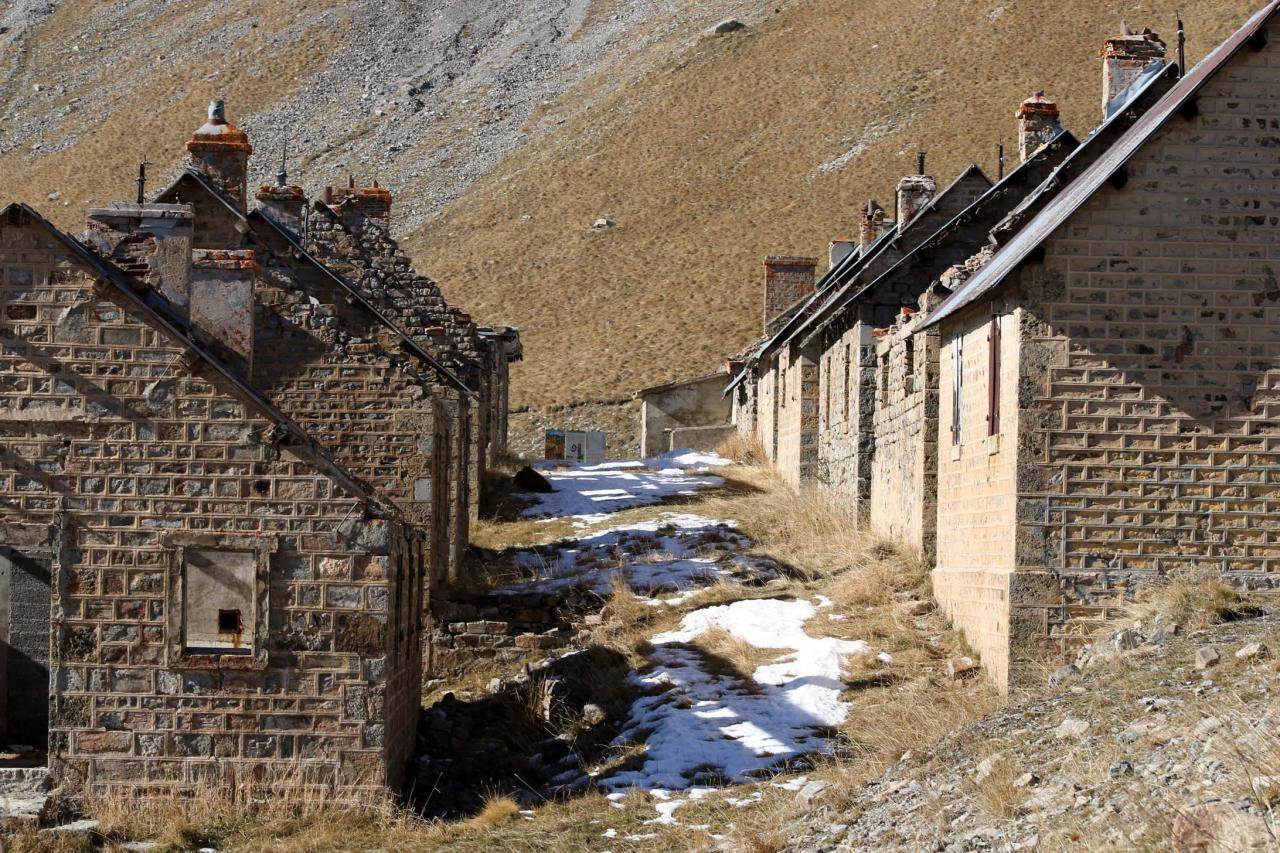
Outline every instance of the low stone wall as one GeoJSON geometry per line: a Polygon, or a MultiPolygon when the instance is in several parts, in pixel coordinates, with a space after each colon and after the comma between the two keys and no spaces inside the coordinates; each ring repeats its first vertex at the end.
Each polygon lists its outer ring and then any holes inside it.
{"type": "Polygon", "coordinates": [[[681,428],[670,430],[666,450],[686,448],[699,451],[715,451],[721,443],[737,432],[737,428],[731,424],[724,425],[692,427],[681,428]]]}
{"type": "Polygon", "coordinates": [[[488,663],[507,664],[545,657],[548,650],[564,648],[573,640],[575,619],[581,621],[584,614],[600,609],[598,597],[588,602],[586,594],[533,593],[457,595],[453,598],[432,601],[433,626],[427,674],[430,678],[456,677],[479,665],[488,663]]]}

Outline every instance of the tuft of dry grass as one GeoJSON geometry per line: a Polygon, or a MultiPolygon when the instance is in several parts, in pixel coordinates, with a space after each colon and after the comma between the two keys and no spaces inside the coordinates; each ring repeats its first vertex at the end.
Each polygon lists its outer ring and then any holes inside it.
{"type": "Polygon", "coordinates": [[[493,828],[510,822],[518,816],[521,807],[510,797],[502,797],[492,796],[486,799],[483,809],[468,821],[474,828],[493,828]]]}
{"type": "Polygon", "coordinates": [[[1014,817],[1026,798],[1026,791],[1014,784],[1020,773],[1020,769],[1014,759],[1006,754],[1000,756],[980,778],[976,778],[971,781],[971,793],[984,811],[993,817],[1000,819],[1014,817]]]}
{"type": "Polygon", "coordinates": [[[1173,575],[1148,585],[1142,589],[1136,602],[1128,608],[1128,616],[1144,622],[1158,617],[1167,624],[1178,624],[1184,628],[1194,630],[1234,618],[1241,610],[1251,606],[1234,586],[1223,580],[1217,570],[1206,569],[1173,575]]]}
{"type": "Polygon", "coordinates": [[[719,455],[741,465],[764,465],[767,460],[763,444],[759,438],[754,432],[750,433],[735,432],[718,446],[716,451],[719,455]]]}

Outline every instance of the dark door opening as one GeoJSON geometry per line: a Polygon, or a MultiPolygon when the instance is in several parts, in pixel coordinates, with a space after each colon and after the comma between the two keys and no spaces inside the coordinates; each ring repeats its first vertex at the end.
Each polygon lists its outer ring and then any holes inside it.
{"type": "Polygon", "coordinates": [[[46,557],[34,557],[0,545],[0,751],[7,752],[3,747],[24,746],[43,753],[48,746],[49,670],[50,560],[46,557]]]}

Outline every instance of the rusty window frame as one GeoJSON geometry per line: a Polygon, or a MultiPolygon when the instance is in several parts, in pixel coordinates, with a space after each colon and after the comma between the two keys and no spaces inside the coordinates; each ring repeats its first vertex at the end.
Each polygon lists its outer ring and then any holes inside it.
{"type": "Polygon", "coordinates": [[[999,315],[993,311],[990,320],[987,339],[988,345],[988,369],[987,432],[988,436],[998,435],[1000,428],[1000,415],[1001,325],[999,315]]]}

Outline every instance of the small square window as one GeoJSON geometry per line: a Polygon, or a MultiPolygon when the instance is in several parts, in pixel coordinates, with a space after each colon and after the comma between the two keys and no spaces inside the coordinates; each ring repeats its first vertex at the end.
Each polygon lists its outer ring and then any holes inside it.
{"type": "Polygon", "coordinates": [[[182,594],[178,603],[177,626],[183,655],[260,656],[264,604],[261,599],[266,576],[262,574],[264,556],[251,541],[238,540],[204,547],[204,543],[179,548],[177,566],[181,574],[179,586],[182,594]]]}

